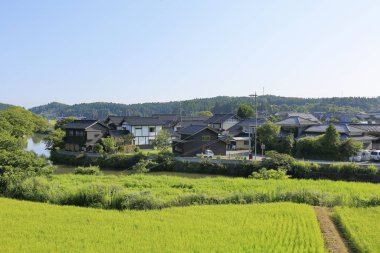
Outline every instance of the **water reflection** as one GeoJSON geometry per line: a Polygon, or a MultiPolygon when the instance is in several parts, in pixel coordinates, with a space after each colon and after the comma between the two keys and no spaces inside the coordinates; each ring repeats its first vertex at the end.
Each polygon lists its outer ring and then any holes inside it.
{"type": "Polygon", "coordinates": [[[46,145],[43,141],[43,135],[35,134],[35,135],[28,139],[27,141],[27,145],[25,149],[25,150],[34,152],[35,153],[39,156],[44,155],[42,156],[50,157],[50,151],[48,150],[46,150],[46,145]]]}

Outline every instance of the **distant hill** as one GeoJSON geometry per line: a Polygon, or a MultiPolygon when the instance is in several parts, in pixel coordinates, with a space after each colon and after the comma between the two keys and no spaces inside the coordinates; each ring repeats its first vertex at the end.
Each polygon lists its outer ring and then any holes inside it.
{"type": "Polygon", "coordinates": [[[8,107],[13,106],[9,104],[0,103],[0,110],[6,109],[8,107]]]}
{"type": "MultiPolygon", "coordinates": [[[[54,102],[40,106],[31,108],[30,111],[41,115],[49,119],[54,119],[58,117],[74,116],[81,117],[102,119],[109,115],[134,115],[147,116],[157,113],[179,113],[180,102],[171,102],[131,104],[129,105],[124,104],[100,102],[70,105],[54,102]]],[[[258,97],[257,102],[259,111],[273,112],[290,110],[302,112],[329,111],[347,111],[356,112],[363,111],[380,110],[380,97],[374,98],[356,97],[334,98],[305,98],[283,97],[268,95],[258,97]]],[[[254,104],[254,99],[247,97],[236,97],[220,96],[218,97],[187,100],[181,102],[182,111],[184,115],[192,115],[200,111],[211,111],[214,113],[222,113],[235,112],[241,103],[249,103],[254,104]]]]}

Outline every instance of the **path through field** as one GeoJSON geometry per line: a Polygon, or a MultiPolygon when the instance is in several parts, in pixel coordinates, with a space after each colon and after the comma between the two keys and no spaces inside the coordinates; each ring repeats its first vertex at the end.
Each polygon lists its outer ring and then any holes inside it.
{"type": "Polygon", "coordinates": [[[332,210],[328,208],[324,207],[316,206],[314,208],[317,218],[319,222],[320,226],[322,232],[326,247],[330,253],[349,253],[350,251],[346,245],[341,235],[338,231],[335,225],[332,220],[332,210]]]}

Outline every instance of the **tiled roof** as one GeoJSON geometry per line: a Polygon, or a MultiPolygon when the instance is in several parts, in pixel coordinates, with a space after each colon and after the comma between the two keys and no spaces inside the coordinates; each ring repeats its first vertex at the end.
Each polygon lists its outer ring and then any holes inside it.
{"type": "MultiPolygon", "coordinates": [[[[228,129],[229,132],[237,132],[242,130],[244,128],[242,127],[248,128],[249,126],[254,127],[256,123],[256,121],[254,118],[250,118],[248,119],[242,120],[242,121],[228,129]]],[[[257,121],[257,125],[260,126],[266,122],[269,121],[265,118],[258,118],[257,121]]]]}
{"type": "Polygon", "coordinates": [[[216,124],[220,123],[220,124],[231,118],[235,117],[239,118],[235,115],[237,114],[230,113],[228,114],[216,114],[210,118],[205,121],[207,123],[218,123],[216,124]]]}
{"type": "MultiPolygon", "coordinates": [[[[364,132],[366,132],[365,131],[349,125],[345,124],[334,124],[335,127],[338,133],[351,134],[360,134],[364,132]]],[[[325,133],[329,125],[327,124],[323,124],[319,125],[311,126],[305,130],[305,133],[325,133]]]]}
{"type": "Polygon", "coordinates": [[[125,116],[109,116],[108,115],[107,120],[111,121],[108,123],[112,123],[116,125],[120,125],[122,121],[123,121],[125,116]]]}
{"type": "Polygon", "coordinates": [[[307,126],[319,124],[319,121],[314,121],[297,116],[293,116],[279,121],[274,124],[276,124],[282,126],[307,126]]]}
{"type": "Polygon", "coordinates": [[[110,130],[109,133],[111,137],[118,138],[122,137],[127,136],[130,132],[126,130],[110,130]]]}
{"type": "Polygon", "coordinates": [[[165,123],[165,121],[161,120],[157,117],[125,117],[122,123],[124,123],[124,122],[132,126],[153,126],[164,125],[165,123]]]}
{"type": "Polygon", "coordinates": [[[287,113],[288,117],[298,117],[312,121],[320,123],[318,119],[312,114],[308,113],[291,112],[287,113]]]}
{"type": "Polygon", "coordinates": [[[205,129],[208,129],[215,132],[215,133],[219,133],[217,131],[204,125],[191,125],[187,127],[180,130],[179,133],[182,134],[188,135],[192,135],[201,131],[205,129]]]}
{"type": "Polygon", "coordinates": [[[359,129],[363,130],[370,133],[376,133],[380,134],[380,124],[351,124],[351,126],[352,126],[359,129]]]}
{"type": "MultiPolygon", "coordinates": [[[[85,129],[97,123],[99,123],[98,120],[75,120],[71,122],[67,124],[66,124],[64,128],[67,129],[85,129]]],[[[100,125],[104,126],[103,124],[100,125]]]]}

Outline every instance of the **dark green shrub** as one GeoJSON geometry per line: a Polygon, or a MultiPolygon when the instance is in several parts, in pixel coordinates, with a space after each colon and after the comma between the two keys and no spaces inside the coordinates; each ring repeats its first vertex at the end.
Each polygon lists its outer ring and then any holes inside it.
{"type": "Polygon", "coordinates": [[[79,167],[75,168],[74,173],[74,174],[87,175],[101,175],[103,174],[100,170],[99,166],[92,166],[88,167],[79,167]]]}
{"type": "Polygon", "coordinates": [[[153,209],[157,209],[165,207],[164,205],[160,204],[156,198],[148,191],[145,191],[141,192],[130,192],[125,194],[122,198],[121,204],[121,208],[122,210],[126,209],[145,210],[153,209]]]}
{"type": "Polygon", "coordinates": [[[252,175],[249,176],[249,178],[256,179],[262,179],[266,180],[271,179],[276,179],[280,180],[287,179],[290,177],[286,174],[287,172],[287,171],[283,169],[274,170],[272,169],[268,170],[265,168],[263,168],[258,171],[260,172],[253,172],[252,175]]]}
{"type": "Polygon", "coordinates": [[[291,173],[294,177],[301,178],[309,178],[311,173],[319,170],[320,166],[319,164],[301,161],[294,161],[291,166],[291,173]]]}
{"type": "Polygon", "coordinates": [[[141,160],[136,163],[136,164],[131,167],[131,171],[134,173],[145,173],[149,172],[151,167],[153,167],[158,164],[157,163],[149,160],[141,160]]]}
{"type": "Polygon", "coordinates": [[[288,171],[292,170],[291,169],[291,165],[295,162],[295,159],[291,156],[287,154],[281,154],[275,151],[268,151],[267,153],[266,151],[266,156],[262,161],[261,166],[265,168],[277,170],[278,169],[284,169],[288,171]]]}

